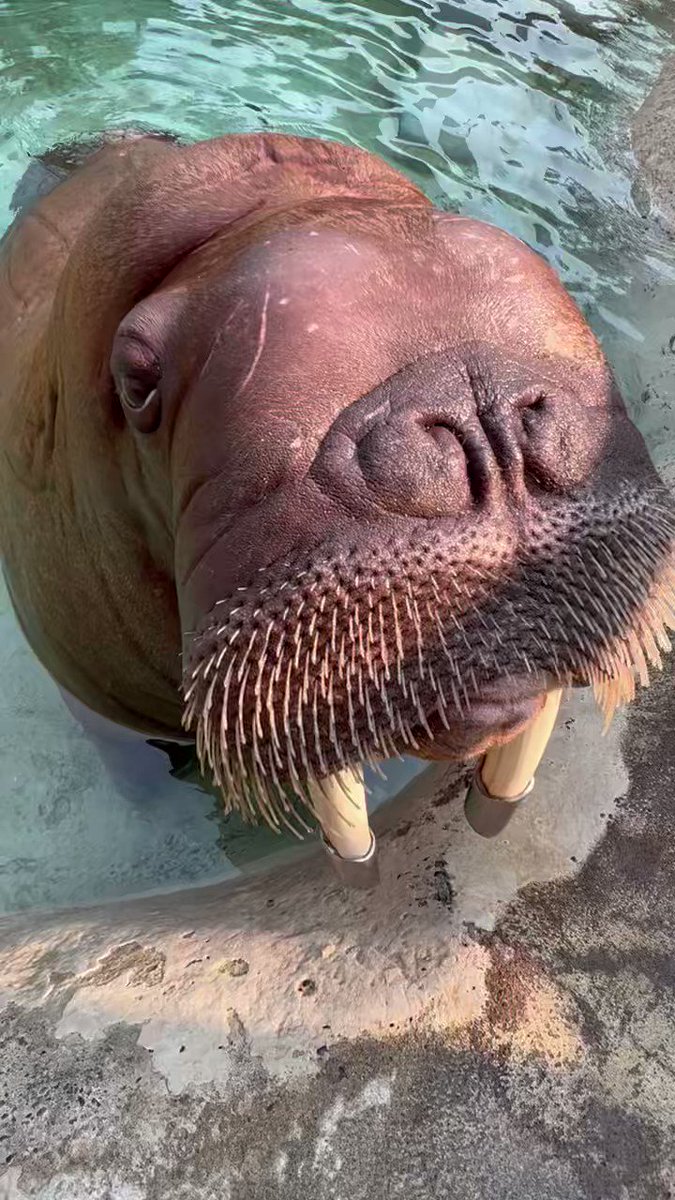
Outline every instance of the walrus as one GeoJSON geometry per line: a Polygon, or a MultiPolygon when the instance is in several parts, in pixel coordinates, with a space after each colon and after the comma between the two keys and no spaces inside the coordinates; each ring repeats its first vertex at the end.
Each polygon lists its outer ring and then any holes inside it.
{"type": "Polygon", "coordinates": [[[370,153],[342,144],[282,135],[232,135],[189,145],[165,136],[131,132],[45,156],[39,187],[23,188],[18,214],[2,245],[0,267],[0,546],[12,605],[35,653],[66,694],[111,721],[155,739],[190,738],[229,807],[280,828],[311,798],[309,783],[400,754],[461,760],[513,736],[537,715],[551,687],[592,686],[607,711],[634,696],[636,678],[648,683],[648,661],[660,666],[675,608],[675,507],[629,417],[608,363],[581,312],[545,260],[514,236],[476,219],[437,210],[412,182],[370,153]]]}

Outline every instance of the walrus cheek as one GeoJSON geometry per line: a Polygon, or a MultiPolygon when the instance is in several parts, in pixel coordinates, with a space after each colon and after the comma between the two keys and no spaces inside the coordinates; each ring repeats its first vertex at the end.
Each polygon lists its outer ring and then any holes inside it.
{"type": "Polygon", "coordinates": [[[285,487],[243,512],[223,513],[222,508],[211,508],[207,496],[202,496],[203,510],[199,513],[194,507],[179,523],[176,541],[176,575],[180,614],[183,628],[188,633],[199,625],[218,603],[251,585],[267,567],[304,552],[308,554],[325,539],[327,530],[339,528],[346,532],[350,522],[331,498],[323,495],[311,479],[304,479],[285,487]]]}

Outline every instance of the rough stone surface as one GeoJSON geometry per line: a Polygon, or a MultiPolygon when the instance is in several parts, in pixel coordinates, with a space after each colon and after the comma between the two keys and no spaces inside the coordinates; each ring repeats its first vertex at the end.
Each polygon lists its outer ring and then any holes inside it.
{"type": "Polygon", "coordinates": [[[675,56],[665,61],[655,86],[647,95],[634,120],[633,127],[633,146],[644,175],[644,180],[662,218],[671,229],[675,229],[675,131],[673,127],[673,114],[675,110],[675,56]]]}
{"type": "Polygon", "coordinates": [[[461,811],[462,788],[435,769],[387,815],[392,827],[381,836],[383,886],[366,898],[339,890],[321,856],[269,878],[71,914],[6,919],[0,928],[3,1011],[0,1039],[0,1198],[48,1200],[182,1200],[427,1197],[581,1200],[666,1200],[675,1181],[675,888],[675,744],[675,695],[666,674],[602,743],[584,695],[568,706],[543,766],[539,791],[513,821],[507,838],[484,843],[466,828],[461,811]]]}

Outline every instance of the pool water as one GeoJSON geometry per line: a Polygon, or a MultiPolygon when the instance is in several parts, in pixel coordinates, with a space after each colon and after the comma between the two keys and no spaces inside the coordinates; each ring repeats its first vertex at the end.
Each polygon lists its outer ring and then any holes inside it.
{"type": "MultiPolygon", "coordinates": [[[[492,221],[518,235],[548,258],[586,313],[616,369],[630,408],[665,476],[675,480],[675,254],[651,211],[630,150],[629,121],[675,43],[675,6],[668,0],[352,0],[0,0],[0,232],[10,220],[10,199],[32,152],[106,128],[145,125],[196,140],[230,131],[276,130],[337,138],[373,150],[415,179],[438,205],[492,221]]],[[[104,771],[95,748],[77,726],[19,635],[4,592],[0,594],[0,910],[82,903],[233,876],[280,845],[270,833],[250,831],[219,813],[215,800],[192,780],[170,777],[166,756],[152,749],[136,781],[123,788],[104,771]]],[[[378,804],[420,768],[411,762],[392,766],[386,787],[371,777],[371,803],[378,804]]]]}

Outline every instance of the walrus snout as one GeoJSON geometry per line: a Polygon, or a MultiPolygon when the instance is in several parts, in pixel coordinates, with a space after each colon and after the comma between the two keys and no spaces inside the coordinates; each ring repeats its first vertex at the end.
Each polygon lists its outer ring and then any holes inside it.
{"type": "Polygon", "coordinates": [[[414,407],[397,411],[375,427],[356,447],[357,465],[366,486],[378,504],[389,511],[427,518],[458,515],[468,510],[472,502],[473,486],[480,469],[475,454],[467,455],[467,441],[460,430],[454,427],[451,418],[433,418],[414,407]]]}
{"type": "Polygon", "coordinates": [[[603,372],[574,372],[566,361],[551,357],[545,364],[512,355],[507,359],[480,342],[438,351],[412,362],[337,417],[320,448],[310,473],[324,491],[363,515],[368,507],[409,518],[458,518],[472,510],[492,510],[494,518],[503,522],[509,502],[523,503],[528,495],[536,498],[543,493],[565,494],[590,476],[606,452],[612,433],[608,379],[603,372]],[[598,399],[589,405],[589,395],[598,399]]]}

